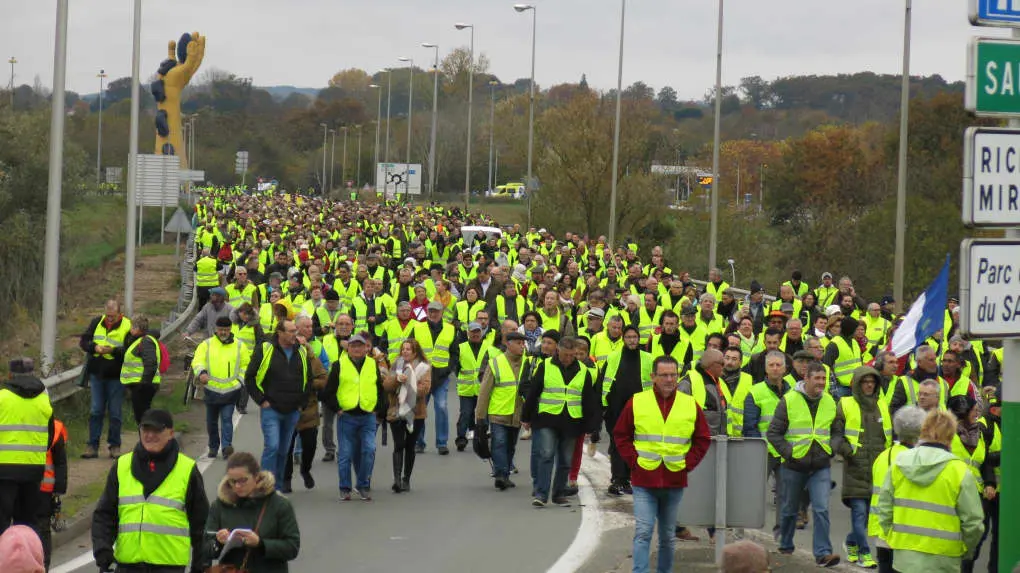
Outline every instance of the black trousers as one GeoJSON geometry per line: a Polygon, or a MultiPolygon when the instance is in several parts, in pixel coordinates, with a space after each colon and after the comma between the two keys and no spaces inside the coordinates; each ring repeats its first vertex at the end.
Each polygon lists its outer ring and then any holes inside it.
{"type": "Polygon", "coordinates": [[[199,309],[203,308],[210,298],[210,290],[216,287],[209,287],[197,286],[197,302],[198,304],[197,308],[199,309]]]}
{"type": "Polygon", "coordinates": [[[142,416],[151,406],[154,397],[158,390],[158,386],[154,384],[129,384],[132,406],[136,423],[139,423],[142,416]]]}
{"type": "Polygon", "coordinates": [[[878,563],[878,573],[895,573],[893,566],[893,549],[882,547],[876,547],[876,559],[878,563]]]}
{"type": "Polygon", "coordinates": [[[984,512],[984,532],[974,552],[973,559],[963,561],[961,567],[961,573],[971,573],[974,569],[974,564],[980,555],[985,540],[990,538],[989,548],[988,573],[998,573],[999,509],[999,497],[989,501],[982,496],[982,504],[984,512]]]}
{"type": "Polygon", "coordinates": [[[44,555],[44,563],[47,570],[49,570],[51,560],[52,546],[51,523],[51,516],[53,504],[53,494],[49,493],[40,493],[38,500],[39,501],[36,512],[36,525],[35,529],[39,536],[42,543],[44,555]]]}
{"type": "Polygon", "coordinates": [[[389,422],[393,440],[393,451],[392,455],[394,480],[397,481],[402,478],[410,480],[416,458],[415,445],[425,425],[425,419],[414,419],[413,431],[408,431],[405,420],[389,422]]]}
{"type": "Polygon", "coordinates": [[[627,464],[622,458],[615,445],[615,440],[610,439],[608,448],[611,464],[611,482],[617,484],[627,484],[630,480],[630,469],[627,464]]]}
{"type": "Polygon", "coordinates": [[[305,474],[310,472],[315,455],[318,436],[318,427],[312,427],[306,429],[297,431],[292,439],[288,453],[284,476],[285,481],[290,481],[293,475],[294,455],[295,443],[300,438],[302,447],[300,469],[301,473],[305,474]]]}
{"type": "Polygon", "coordinates": [[[25,525],[30,527],[39,534],[36,515],[42,494],[39,490],[41,480],[41,476],[39,481],[28,482],[7,480],[0,480],[0,535],[11,525],[25,525]]]}

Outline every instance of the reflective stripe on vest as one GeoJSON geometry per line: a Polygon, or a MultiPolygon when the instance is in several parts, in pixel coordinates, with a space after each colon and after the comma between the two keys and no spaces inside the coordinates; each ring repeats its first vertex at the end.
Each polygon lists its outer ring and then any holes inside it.
{"type": "Polygon", "coordinates": [[[179,453],[174,467],[160,485],[146,499],[143,484],[134,477],[131,470],[133,453],[128,453],[117,460],[118,492],[118,532],[114,545],[114,558],[120,565],[143,564],[147,565],[185,567],[191,559],[190,525],[185,507],[188,485],[196,462],[179,453]]]}
{"type": "Polygon", "coordinates": [[[561,368],[552,362],[552,357],[544,360],[544,373],[543,390],[539,398],[539,413],[556,415],[561,414],[566,405],[570,418],[579,419],[583,418],[582,399],[583,389],[588,372],[587,368],[579,364],[579,371],[567,385],[564,380],[561,368]]]}
{"type": "Polygon", "coordinates": [[[459,370],[457,374],[457,391],[459,396],[468,397],[473,397],[478,395],[480,383],[480,374],[482,366],[488,358],[488,354],[491,347],[491,342],[483,339],[476,356],[469,342],[464,342],[459,345],[459,370]]]}
{"type": "MultiPolygon", "coordinates": [[[[864,430],[860,405],[853,396],[840,398],[839,405],[845,418],[845,437],[853,453],[856,454],[860,443],[860,437],[864,430]]],[[[877,405],[882,424],[886,449],[892,444],[892,422],[887,405],[882,400],[877,400],[877,405]]]]}
{"type": "Polygon", "coordinates": [[[236,340],[230,344],[224,344],[215,337],[204,340],[205,350],[204,355],[205,359],[202,363],[196,362],[193,366],[193,370],[196,376],[205,371],[209,377],[206,390],[218,394],[226,394],[241,387],[245,370],[241,368],[243,344],[236,340]],[[213,344],[214,340],[218,343],[214,348],[213,344]]]}
{"type": "MultiPolygon", "coordinates": [[[[607,360],[603,378],[602,391],[602,406],[607,408],[607,398],[615,381],[622,355],[622,350],[618,350],[609,355],[607,360]]],[[[653,359],[650,353],[640,350],[640,370],[642,391],[650,389],[652,385],[651,379],[653,359]]]]}
{"type": "Polygon", "coordinates": [[[862,365],[861,352],[856,343],[848,344],[842,336],[837,336],[832,339],[832,344],[835,344],[838,351],[838,356],[833,366],[834,375],[841,386],[849,387],[851,383],[854,371],[862,365]]]}
{"type": "Polygon", "coordinates": [[[156,349],[156,368],[152,383],[157,385],[161,383],[161,377],[159,371],[159,366],[162,352],[158,341],[149,334],[136,340],[129,346],[125,352],[120,378],[121,384],[126,385],[137,384],[141,382],[144,371],[144,366],[141,358],[133,354],[143,339],[147,338],[151,339],[156,349]]]}
{"type": "Polygon", "coordinates": [[[509,360],[503,352],[494,353],[490,361],[490,369],[492,373],[494,383],[490,396],[487,414],[495,416],[512,416],[515,412],[518,392],[517,387],[518,381],[509,360]]]}
{"type": "MultiPolygon", "coordinates": [[[[120,323],[116,329],[112,331],[108,331],[105,325],[106,317],[104,314],[100,319],[93,333],[93,343],[97,346],[108,346],[114,348],[123,348],[124,342],[131,329],[131,323],[129,319],[125,317],[121,318],[120,323]]],[[[93,356],[109,360],[115,359],[112,355],[94,353],[93,356]]]]}
{"type": "MultiPolygon", "coordinates": [[[[432,342],[432,346],[431,353],[426,354],[433,368],[440,369],[449,367],[451,347],[454,341],[456,332],[455,328],[451,324],[444,323],[439,333],[432,342]]],[[[427,336],[432,337],[432,331],[426,324],[427,336]]]]}
{"type": "Polygon", "coordinates": [[[794,459],[802,459],[810,449],[812,442],[818,443],[827,454],[832,455],[830,430],[836,415],[836,404],[831,395],[823,393],[820,398],[815,415],[812,417],[808,403],[804,395],[798,391],[789,391],[784,397],[786,404],[789,423],[785,438],[792,448],[792,455],[794,459]]]}
{"type": "Polygon", "coordinates": [[[43,478],[40,487],[40,491],[46,493],[51,493],[55,490],[56,477],[52,451],[60,441],[67,442],[67,431],[65,426],[58,420],[54,418],[54,435],[46,454],[45,468],[43,478]]]}
{"type": "Polygon", "coordinates": [[[972,453],[968,453],[959,436],[954,434],[951,448],[951,452],[967,465],[972,474],[974,475],[979,493],[983,490],[983,479],[981,473],[981,467],[986,457],[986,448],[983,435],[979,434],[977,445],[972,453]]]}
{"type": "Polygon", "coordinates": [[[360,409],[365,412],[373,412],[378,402],[378,374],[376,362],[369,357],[365,358],[360,371],[356,368],[346,351],[340,354],[339,363],[339,383],[337,391],[338,403],[342,411],[360,409]]]}
{"type": "MultiPolygon", "coordinates": [[[[896,443],[880,454],[876,459],[872,466],[872,486],[871,507],[877,507],[880,490],[884,483],[886,475],[893,462],[899,454],[910,449],[898,443],[896,443]]],[[[868,536],[877,537],[884,540],[884,533],[879,525],[877,512],[870,511],[868,518],[868,536]]]]}
{"type": "Polygon", "coordinates": [[[664,463],[669,471],[678,472],[686,468],[685,457],[690,448],[697,415],[697,407],[693,398],[682,393],[675,393],[673,404],[664,420],[655,391],[645,391],[633,396],[634,428],[634,446],[637,452],[639,466],[646,471],[653,471],[664,463]]]}
{"type": "MultiPolygon", "coordinates": [[[[265,377],[269,369],[276,346],[269,342],[264,342],[262,346],[263,350],[263,354],[259,368],[256,374],[256,386],[260,392],[264,392],[263,385],[265,377]]],[[[304,391],[307,387],[308,371],[308,357],[305,348],[302,346],[298,348],[298,354],[302,364],[302,387],[304,391]]],[[[283,355],[286,361],[286,354],[283,355]]]]}
{"type": "Polygon", "coordinates": [[[52,408],[48,394],[41,393],[32,398],[24,398],[7,389],[1,389],[0,394],[0,465],[22,465],[45,466],[49,440],[49,421],[52,416],[52,408]]]}
{"type": "Polygon", "coordinates": [[[744,414],[744,407],[747,395],[749,394],[753,385],[751,374],[741,372],[739,378],[736,390],[731,394],[728,385],[725,381],[721,381],[719,386],[727,405],[726,411],[727,417],[727,434],[731,437],[741,437],[742,433],[744,414]]]}
{"type": "Polygon", "coordinates": [[[908,550],[951,557],[961,557],[966,554],[967,548],[962,539],[960,519],[955,511],[967,467],[961,460],[953,459],[945,463],[939,475],[929,485],[921,486],[906,478],[896,463],[892,465],[891,478],[893,493],[893,504],[892,527],[887,533],[886,540],[891,549],[908,550]]]}
{"type": "Polygon", "coordinates": [[[219,278],[216,258],[206,256],[199,259],[196,264],[196,272],[195,276],[196,286],[203,287],[214,287],[219,286],[219,278]]]}

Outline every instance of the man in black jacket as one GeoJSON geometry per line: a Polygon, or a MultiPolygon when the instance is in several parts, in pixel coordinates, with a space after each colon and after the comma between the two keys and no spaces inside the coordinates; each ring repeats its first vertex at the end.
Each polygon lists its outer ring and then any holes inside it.
{"type": "Polygon", "coordinates": [[[600,420],[600,399],[590,371],[582,369],[576,358],[576,340],[565,336],[559,343],[556,356],[541,363],[535,370],[522,414],[522,427],[534,427],[533,451],[537,450],[532,505],[536,507],[545,507],[551,494],[553,504],[570,505],[564,494],[577,435],[597,431],[600,420]],[[580,405],[576,400],[579,393],[580,405]]]}
{"type": "MultiPolygon", "coordinates": [[[[599,375],[599,386],[605,396],[606,405],[603,415],[607,432],[611,436],[619,416],[627,402],[636,394],[644,390],[644,384],[651,381],[644,379],[646,374],[650,374],[650,370],[642,373],[642,363],[652,364],[651,355],[640,349],[640,332],[633,324],[625,328],[623,332],[624,347],[620,350],[619,360],[615,359],[612,354],[599,375]],[[615,372],[610,368],[616,365],[615,372]]],[[[614,441],[610,440],[609,450],[612,478],[608,491],[610,495],[618,496],[633,493],[630,482],[630,469],[617,451],[614,441]]]]}
{"type": "Polygon", "coordinates": [[[162,410],[149,410],[143,417],[139,429],[140,439],[133,451],[119,458],[109,472],[105,487],[92,518],[92,539],[94,560],[101,571],[109,571],[116,560],[118,573],[183,573],[190,559],[192,573],[204,571],[203,543],[205,522],[210,511],[202,477],[194,461],[181,453],[179,445],[174,437],[173,420],[169,412],[162,410]],[[149,554],[157,543],[159,548],[173,547],[185,534],[190,542],[190,556],[185,552],[171,557],[177,564],[157,565],[153,562],[165,562],[167,557],[162,550],[156,555],[149,554]],[[185,513],[188,522],[187,533],[169,533],[165,531],[177,529],[171,515],[174,511],[185,513]],[[181,482],[187,482],[186,490],[183,496],[173,493],[181,482]],[[150,543],[139,543],[142,538],[150,543]],[[170,522],[161,522],[171,516],[170,522]]]}
{"type": "Polygon", "coordinates": [[[92,320],[80,338],[79,346],[87,355],[87,368],[91,398],[89,418],[89,436],[86,449],[81,457],[88,459],[97,458],[104,417],[109,411],[108,445],[111,458],[120,457],[122,410],[125,390],[119,379],[124,359],[124,341],[131,328],[130,320],[122,315],[119,302],[112,299],[105,302],[105,313],[92,320]]]}
{"type": "Polygon", "coordinates": [[[260,419],[264,442],[261,464],[263,469],[273,472],[278,490],[282,487],[287,454],[302,408],[308,404],[308,394],[311,390],[312,370],[308,362],[311,353],[307,345],[299,345],[297,340],[298,328],[293,320],[284,320],[278,324],[275,341],[263,343],[255,348],[245,374],[245,386],[254,403],[260,406],[260,419]]]}

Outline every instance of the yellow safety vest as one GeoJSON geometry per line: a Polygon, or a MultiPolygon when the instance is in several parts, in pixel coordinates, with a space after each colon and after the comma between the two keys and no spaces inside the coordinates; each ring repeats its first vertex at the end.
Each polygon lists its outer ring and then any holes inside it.
{"type": "MultiPolygon", "coordinates": [[[[98,346],[109,346],[113,348],[122,348],[125,340],[131,329],[131,321],[126,317],[122,317],[118,327],[112,331],[108,331],[105,325],[106,318],[104,314],[100,319],[93,333],[93,343],[98,346]]],[[[94,353],[93,356],[109,360],[114,360],[112,355],[94,353]]]]}
{"type": "MultiPolygon", "coordinates": [[[[783,398],[775,393],[769,385],[768,382],[763,380],[753,385],[751,389],[750,394],[760,411],[760,416],[757,428],[761,436],[765,438],[769,426],[774,416],[775,411],[779,403],[783,398]]],[[[767,447],[771,455],[775,457],[779,457],[778,453],[771,444],[767,442],[767,447]]]]}
{"type": "Polygon", "coordinates": [[[235,283],[228,284],[225,288],[227,295],[227,302],[232,306],[237,308],[244,303],[254,304],[254,295],[257,289],[255,284],[248,282],[243,289],[239,289],[235,283]]]}
{"type": "Polygon", "coordinates": [[[836,336],[831,340],[838,350],[838,356],[833,365],[834,374],[840,385],[849,387],[852,381],[854,371],[863,364],[860,350],[856,343],[852,344],[848,344],[842,336],[836,336]]]}
{"type": "Polygon", "coordinates": [[[196,264],[196,272],[195,276],[196,286],[201,287],[215,287],[219,286],[218,264],[216,259],[210,256],[200,257],[196,264]]]}
{"type": "MultiPolygon", "coordinates": [[[[840,399],[839,406],[843,413],[845,421],[845,438],[851,447],[852,453],[856,454],[859,446],[861,433],[864,432],[860,405],[853,396],[847,396],[840,399]]],[[[888,407],[882,400],[878,399],[877,404],[882,423],[886,449],[891,446],[892,440],[892,422],[888,407]]]]}
{"type": "Polygon", "coordinates": [[[378,401],[377,372],[376,362],[369,357],[365,358],[360,371],[354,366],[346,351],[339,356],[339,385],[337,391],[338,403],[342,411],[360,409],[365,412],[374,412],[378,401]]]}
{"type": "Polygon", "coordinates": [[[595,360],[597,368],[603,366],[610,355],[623,347],[623,340],[622,336],[615,341],[612,341],[605,330],[593,336],[591,340],[590,350],[595,360]]]}
{"type": "Polygon", "coordinates": [[[547,315],[544,308],[540,308],[536,311],[540,318],[541,325],[544,331],[554,330],[558,331],[561,335],[565,334],[561,330],[561,323],[563,314],[563,310],[558,310],[555,315],[547,315]]]}
{"type": "Polygon", "coordinates": [[[727,404],[726,415],[727,413],[727,434],[731,437],[741,437],[742,433],[744,414],[744,406],[746,399],[752,388],[753,384],[751,375],[741,371],[735,392],[731,393],[728,386],[725,381],[720,381],[719,387],[727,404]]]}
{"type": "Polygon", "coordinates": [[[686,374],[691,384],[691,395],[699,406],[703,408],[707,397],[707,393],[703,376],[696,369],[692,369],[686,374]]]}
{"type": "Polygon", "coordinates": [[[890,327],[889,321],[881,316],[877,318],[873,318],[867,313],[862,319],[866,327],[866,335],[868,339],[869,345],[880,345],[884,343],[888,331],[890,327]]]}
{"type": "MultiPolygon", "coordinates": [[[[256,387],[262,392],[264,392],[263,387],[265,376],[269,369],[274,352],[275,346],[269,342],[264,342],[262,345],[263,353],[259,368],[256,374],[256,387]]],[[[299,346],[298,351],[302,364],[302,372],[303,390],[307,389],[308,371],[308,357],[304,346],[299,346]]]]}
{"type": "Polygon", "coordinates": [[[427,328],[423,323],[413,319],[409,320],[405,327],[401,328],[398,319],[387,321],[384,329],[387,336],[387,359],[392,364],[399,355],[401,345],[407,340],[412,339],[416,339],[422,349],[423,353],[426,357],[431,350],[431,334],[422,331],[427,328]]]}
{"type": "Polygon", "coordinates": [[[639,322],[638,327],[641,344],[646,344],[650,336],[654,334],[655,330],[659,325],[663,311],[662,307],[657,307],[651,316],[643,305],[639,310],[639,322]]]}
{"type": "Polygon", "coordinates": [[[243,343],[249,354],[254,350],[256,342],[256,336],[255,327],[251,325],[247,325],[240,326],[236,324],[232,324],[231,331],[233,335],[239,342],[243,343]]]}
{"type": "MultiPolygon", "coordinates": [[[[602,406],[607,408],[607,397],[610,392],[615,381],[622,355],[622,349],[613,352],[607,360],[602,383],[602,406]]],[[[640,349],[640,367],[642,390],[649,390],[652,386],[652,382],[651,378],[653,359],[651,354],[640,349]]]]}
{"type": "Polygon", "coordinates": [[[480,380],[481,367],[488,358],[492,342],[482,339],[477,356],[473,353],[470,343],[465,341],[459,345],[459,370],[457,376],[457,391],[459,396],[468,397],[474,397],[478,395],[480,380]]]}
{"type": "Polygon", "coordinates": [[[143,484],[134,477],[131,471],[133,452],[120,457],[117,462],[118,489],[118,532],[114,545],[114,559],[121,564],[146,564],[158,566],[184,567],[190,562],[191,553],[190,525],[185,507],[188,486],[195,462],[183,454],[179,454],[173,469],[154,492],[145,498],[143,484]]]}
{"type": "Polygon", "coordinates": [[[983,490],[983,479],[980,468],[986,457],[986,448],[983,435],[979,435],[978,443],[973,452],[969,454],[958,435],[954,435],[951,447],[951,452],[967,465],[969,469],[974,476],[976,481],[979,493],[983,490]]]}
{"type": "Polygon", "coordinates": [[[686,455],[690,448],[697,417],[697,407],[694,399],[685,394],[677,392],[668,415],[664,420],[654,391],[645,391],[633,396],[634,432],[634,446],[637,452],[639,466],[646,471],[653,471],[665,463],[667,470],[674,472],[683,471],[686,467],[686,455]]]}
{"type": "MultiPolygon", "coordinates": [[[[452,346],[455,338],[456,332],[454,328],[451,324],[444,323],[439,334],[430,345],[431,351],[425,355],[433,368],[441,369],[449,367],[451,346],[452,346]]],[[[432,336],[432,331],[426,323],[424,327],[424,336],[431,340],[432,336]]]]}
{"type": "Polygon", "coordinates": [[[203,341],[196,350],[192,363],[192,369],[196,377],[203,372],[208,373],[209,379],[205,390],[217,394],[225,394],[241,388],[247,365],[250,359],[251,352],[240,340],[236,339],[226,345],[214,336],[203,341]]]}
{"type": "Polygon", "coordinates": [[[515,412],[518,395],[517,389],[518,381],[509,360],[503,352],[494,353],[489,362],[494,384],[490,396],[487,414],[493,416],[512,416],[515,412]]]}
{"type": "MultiPolygon", "coordinates": [[[[465,300],[458,302],[455,306],[457,318],[460,323],[460,330],[467,332],[467,327],[469,323],[475,321],[478,312],[484,309],[486,305],[483,299],[478,299],[472,304],[465,300]]],[[[489,325],[481,325],[486,328],[489,325]]]]}
{"type": "Polygon", "coordinates": [[[162,354],[158,340],[150,335],[136,339],[126,350],[124,356],[124,361],[122,366],[120,380],[122,385],[130,385],[140,383],[144,372],[144,366],[141,358],[134,355],[134,352],[143,339],[147,338],[151,339],[156,349],[156,357],[157,367],[152,383],[158,385],[162,381],[158,367],[160,363],[162,354]]]}
{"type": "Polygon", "coordinates": [[[579,371],[567,385],[564,380],[561,368],[552,362],[551,358],[545,358],[543,390],[539,398],[539,413],[557,415],[563,412],[564,406],[566,406],[569,416],[574,419],[579,419],[583,418],[582,397],[585,381],[589,371],[583,364],[579,364],[579,371]]]}
{"type": "Polygon", "coordinates": [[[53,412],[48,393],[43,392],[32,398],[24,398],[7,389],[1,389],[0,394],[0,464],[9,465],[28,465],[44,467],[46,463],[46,456],[49,443],[49,423],[53,412]]]}
{"type": "Polygon", "coordinates": [[[956,508],[964,477],[968,471],[966,463],[957,459],[951,459],[944,465],[938,477],[928,486],[920,486],[905,477],[897,465],[892,464],[891,477],[894,496],[892,527],[886,534],[885,539],[890,548],[953,557],[963,557],[968,551],[962,539],[961,523],[956,508]]]}
{"type": "MultiPolygon", "coordinates": [[[[993,439],[988,449],[988,454],[1001,453],[1002,449],[1002,438],[1000,424],[993,422],[993,439]]],[[[996,491],[1001,491],[1001,466],[994,466],[993,472],[997,479],[996,491]]],[[[982,417],[977,421],[983,426],[987,426],[988,422],[986,418],[982,417]]]]}
{"type": "MultiPolygon", "coordinates": [[[[501,323],[508,318],[506,310],[506,297],[503,295],[498,295],[495,300],[496,312],[497,318],[501,323]]],[[[526,312],[526,299],[522,296],[518,295],[514,297],[514,304],[517,313],[516,315],[518,321],[522,321],[523,314],[526,312]]]]}
{"type": "MultiPolygon", "coordinates": [[[[896,457],[901,453],[910,449],[897,442],[882,452],[876,459],[872,467],[873,487],[871,499],[870,503],[872,507],[876,507],[878,503],[879,492],[884,484],[885,478],[888,471],[896,457]]],[[[879,524],[877,513],[870,510],[868,520],[868,536],[877,537],[884,540],[885,536],[879,524]]]]}
{"type": "Polygon", "coordinates": [[[812,442],[818,443],[826,453],[831,455],[831,427],[836,415],[836,403],[831,395],[823,393],[820,399],[815,415],[813,419],[806,399],[801,392],[795,390],[786,393],[784,399],[787,407],[788,421],[788,428],[784,439],[793,447],[792,455],[794,459],[802,459],[810,449],[812,442]]]}
{"type": "Polygon", "coordinates": [[[264,302],[259,310],[259,323],[262,327],[262,332],[269,334],[276,332],[276,316],[273,312],[273,303],[264,302]]]}

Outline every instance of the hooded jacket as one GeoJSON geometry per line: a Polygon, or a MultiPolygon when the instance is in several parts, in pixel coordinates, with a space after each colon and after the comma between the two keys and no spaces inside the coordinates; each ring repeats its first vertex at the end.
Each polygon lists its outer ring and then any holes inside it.
{"type": "MultiPolygon", "coordinates": [[[[620,413],[627,402],[635,394],[644,390],[641,368],[641,347],[631,350],[624,346],[621,350],[620,362],[614,380],[606,398],[607,406],[604,416],[606,423],[607,431],[611,432],[620,413]]],[[[597,386],[601,388],[604,383],[605,367],[600,372],[597,386]]]]}
{"type": "MultiPolygon", "coordinates": [[[[211,504],[204,530],[212,532],[226,529],[230,531],[241,528],[254,530],[264,505],[266,509],[258,528],[260,543],[258,547],[251,549],[246,568],[256,573],[288,573],[288,562],[296,558],[300,548],[300,531],[293,507],[287,499],[275,492],[275,479],[269,471],[263,471],[258,474],[256,489],[250,497],[238,498],[225,475],[219,484],[217,499],[211,504]]],[[[240,566],[247,551],[238,547],[227,553],[219,563],[240,566]]],[[[205,547],[205,557],[208,562],[218,557],[223,547],[212,537],[205,547]]]]}
{"type": "MultiPolygon", "coordinates": [[[[6,389],[24,399],[32,399],[45,392],[45,386],[39,378],[31,375],[16,375],[0,385],[0,389],[6,389]]],[[[42,482],[45,465],[6,464],[0,464],[0,480],[8,480],[18,482],[42,482]]],[[[51,414],[48,424],[48,432],[47,445],[52,443],[54,432],[53,416],[51,414]]]]}
{"type": "Polygon", "coordinates": [[[861,380],[869,375],[880,381],[879,373],[872,367],[859,367],[854,373],[851,384],[852,396],[860,408],[862,432],[860,436],[857,451],[853,453],[849,442],[845,438],[846,418],[841,404],[837,401],[837,415],[833,428],[840,437],[838,442],[833,442],[833,450],[844,458],[842,488],[841,498],[846,499],[870,499],[872,492],[872,467],[875,460],[886,448],[882,417],[878,406],[880,382],[876,384],[875,392],[870,396],[865,396],[861,388],[861,380]]]}
{"type": "MultiPolygon", "coordinates": [[[[927,486],[939,479],[949,479],[948,475],[942,475],[945,464],[956,457],[940,444],[924,443],[913,449],[899,454],[893,462],[908,480],[919,486],[927,486]]],[[[961,522],[962,539],[969,553],[973,552],[983,533],[983,511],[975,480],[969,471],[964,473],[955,510],[961,522]]],[[[944,556],[905,550],[895,550],[893,566],[897,571],[922,571],[926,573],[959,573],[961,565],[961,558],[944,556]]],[[[892,483],[892,471],[886,474],[885,481],[880,490],[878,504],[871,507],[877,516],[882,530],[887,532],[892,528],[894,493],[892,483]]]]}
{"type": "MultiPolygon", "coordinates": [[[[825,452],[817,442],[812,442],[808,453],[800,459],[794,459],[792,455],[792,447],[786,439],[786,434],[789,424],[786,400],[782,399],[777,406],[772,420],[766,433],[767,440],[784,460],[783,465],[793,471],[808,473],[829,467],[832,455],[825,452]]],[[[792,391],[803,394],[813,418],[816,415],[821,398],[825,395],[824,390],[817,399],[808,396],[804,388],[804,382],[800,381],[792,391]]],[[[830,435],[830,443],[833,447],[843,438],[842,431],[837,428],[834,420],[830,435]]]]}

